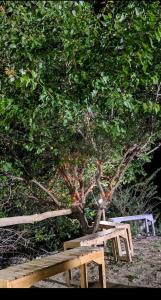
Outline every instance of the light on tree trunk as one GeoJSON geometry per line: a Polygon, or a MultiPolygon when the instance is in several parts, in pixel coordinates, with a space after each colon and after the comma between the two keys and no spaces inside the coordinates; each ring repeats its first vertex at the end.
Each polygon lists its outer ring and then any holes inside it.
{"type": "Polygon", "coordinates": [[[103,200],[101,197],[98,201],[99,205],[100,204],[104,201],[103,200]]]}

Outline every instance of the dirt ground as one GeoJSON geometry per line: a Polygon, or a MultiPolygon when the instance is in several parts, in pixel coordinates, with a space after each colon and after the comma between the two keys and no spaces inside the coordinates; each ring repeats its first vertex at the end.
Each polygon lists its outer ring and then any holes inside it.
{"type": "MultiPolygon", "coordinates": [[[[155,236],[157,237],[150,236],[148,237],[138,236],[135,238],[133,238],[134,250],[135,255],[132,262],[115,262],[109,252],[108,247],[106,250],[106,259],[105,257],[106,265],[106,276],[107,280],[108,288],[128,288],[133,287],[137,288],[141,287],[154,288],[161,288],[161,236],[155,236]]],[[[58,275],[37,283],[32,287],[39,288],[67,288],[65,281],[65,274],[62,273],[58,275]]],[[[88,269],[89,287],[93,288],[97,288],[98,278],[98,268],[94,263],[90,263],[88,269]]],[[[70,288],[79,288],[79,270],[75,268],[72,272],[73,279],[72,284],[70,288]]]]}

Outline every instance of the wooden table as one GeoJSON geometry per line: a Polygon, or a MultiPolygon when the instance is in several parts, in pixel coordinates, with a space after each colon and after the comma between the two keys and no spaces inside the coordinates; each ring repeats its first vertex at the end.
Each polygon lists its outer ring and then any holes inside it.
{"type": "Polygon", "coordinates": [[[87,264],[93,261],[98,264],[99,270],[99,287],[106,288],[105,262],[104,261],[104,252],[102,248],[95,247],[81,247],[76,249],[67,250],[63,252],[40,259],[33,260],[26,263],[21,264],[14,266],[9,267],[5,269],[0,270],[0,288],[24,288],[29,287],[36,282],[55,275],[59,273],[67,271],[80,266],[80,282],[81,288],[88,288],[87,268],[87,264]]]}
{"type": "Polygon", "coordinates": [[[152,233],[155,237],[155,231],[153,215],[151,214],[142,214],[144,215],[139,215],[127,216],[119,217],[109,218],[108,221],[121,222],[128,222],[132,221],[143,220],[145,221],[145,225],[147,234],[149,233],[149,227],[148,220],[151,224],[152,228],[152,233]]]}

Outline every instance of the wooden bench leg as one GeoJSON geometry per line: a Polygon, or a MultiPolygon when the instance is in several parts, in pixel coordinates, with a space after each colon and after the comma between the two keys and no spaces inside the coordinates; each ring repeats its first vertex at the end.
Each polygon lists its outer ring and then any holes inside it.
{"type": "Polygon", "coordinates": [[[152,221],[152,232],[153,236],[157,235],[155,233],[154,221],[152,221]]]}
{"type": "Polygon", "coordinates": [[[145,219],[145,223],[146,231],[147,235],[149,232],[149,228],[148,221],[149,220],[145,219]]]}
{"type": "Polygon", "coordinates": [[[127,232],[128,240],[131,253],[132,256],[134,256],[134,254],[133,245],[131,232],[130,225],[129,225],[126,230],[127,232]]]}
{"type": "Polygon", "coordinates": [[[126,254],[128,261],[132,262],[130,261],[132,261],[130,248],[129,245],[127,234],[127,233],[126,231],[126,235],[127,236],[123,237],[125,246],[126,254]]]}
{"type": "Polygon", "coordinates": [[[99,269],[99,287],[102,288],[106,288],[106,278],[105,269],[105,265],[104,258],[101,264],[100,263],[98,267],[99,269]]]}
{"type": "MultiPolygon", "coordinates": [[[[65,272],[66,283],[68,287],[70,287],[70,283],[72,278],[72,270],[69,270],[65,272]]],[[[69,249],[71,249],[65,246],[67,245],[64,245],[64,251],[65,251],[69,249]]]]}
{"type": "Polygon", "coordinates": [[[118,259],[117,247],[117,243],[116,238],[113,238],[112,241],[112,250],[113,256],[116,262],[118,259]]]}
{"type": "Polygon", "coordinates": [[[122,255],[122,253],[120,241],[120,237],[118,236],[116,236],[116,237],[112,239],[112,250],[115,261],[118,261],[118,257],[119,259],[122,255]]]}
{"type": "Polygon", "coordinates": [[[88,284],[87,269],[87,264],[84,264],[80,266],[80,282],[81,288],[88,288],[88,284]]]}
{"type": "Polygon", "coordinates": [[[71,270],[69,270],[65,272],[66,282],[66,283],[69,288],[71,280],[72,279],[72,275],[71,270]]]}
{"type": "Polygon", "coordinates": [[[106,276],[105,263],[104,252],[103,252],[100,258],[92,260],[98,265],[99,275],[99,287],[102,288],[106,288],[106,276]]]}
{"type": "Polygon", "coordinates": [[[120,238],[118,235],[116,238],[117,244],[117,248],[119,258],[121,255],[122,257],[122,252],[121,247],[120,238]]]}

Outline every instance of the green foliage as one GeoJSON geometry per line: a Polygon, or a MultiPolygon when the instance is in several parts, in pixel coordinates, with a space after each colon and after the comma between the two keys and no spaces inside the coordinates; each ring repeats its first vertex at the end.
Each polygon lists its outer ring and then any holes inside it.
{"type": "Polygon", "coordinates": [[[43,221],[43,222],[32,225],[26,225],[25,228],[28,228],[28,238],[30,242],[29,245],[31,248],[39,251],[43,251],[43,249],[44,249],[48,251],[54,251],[59,249],[63,247],[63,242],[80,235],[80,226],[78,221],[76,220],[72,220],[66,217],[59,217],[59,218],[43,221]]]}
{"type": "Polygon", "coordinates": [[[57,230],[60,240],[60,241],[64,241],[70,239],[79,235],[80,233],[80,225],[78,221],[77,220],[73,220],[66,217],[61,217],[56,219],[56,224],[57,230]]]}
{"type": "Polygon", "coordinates": [[[89,223],[93,222],[96,215],[96,211],[93,210],[89,208],[85,208],[84,211],[86,217],[88,221],[88,223],[89,223]]]}
{"type": "MultiPolygon", "coordinates": [[[[88,161],[87,167],[84,173],[85,184],[90,180],[96,169],[95,163],[97,159],[101,160],[105,171],[110,178],[115,174],[125,152],[130,147],[136,144],[140,147],[151,137],[147,151],[160,135],[160,121],[161,117],[160,104],[156,96],[161,76],[160,53],[161,29],[161,16],[159,2],[129,1],[127,5],[116,6],[112,0],[110,8],[101,17],[94,14],[89,3],[85,1],[0,1],[0,45],[0,168],[2,187],[0,192],[1,202],[1,210],[9,216],[13,215],[39,212],[54,208],[53,203],[49,202],[46,196],[33,186],[27,187],[24,183],[13,185],[12,179],[9,185],[5,181],[3,172],[17,176],[21,176],[28,180],[35,178],[56,192],[64,204],[70,207],[70,196],[66,185],[57,173],[58,168],[68,163],[72,166],[80,166],[84,161],[88,161]]],[[[140,166],[148,157],[144,155],[137,164],[131,165],[123,183],[128,183],[135,178],[135,174],[140,171],[140,166]]],[[[77,232],[77,225],[70,224],[74,231],[70,232],[64,218],[58,225],[62,227],[61,238],[68,238],[77,232]]],[[[45,229],[41,228],[35,231],[35,237],[38,242],[49,239],[45,229]]],[[[93,216],[87,208],[86,214],[90,221],[93,216]]],[[[101,184],[108,189],[108,181],[101,184]]]]}
{"type": "Polygon", "coordinates": [[[1,59],[1,102],[0,107],[1,121],[2,149],[6,149],[8,162],[14,161],[25,173],[24,168],[30,176],[38,176],[39,164],[35,161],[41,161],[41,165],[47,165],[49,169],[63,162],[68,158],[72,157],[73,163],[86,157],[97,156],[105,157],[109,168],[111,163],[111,155],[120,160],[124,146],[135,142],[139,143],[152,131],[148,122],[149,118],[153,118],[153,132],[159,125],[157,119],[160,118],[160,104],[155,102],[155,96],[160,77],[160,43],[160,14],[157,1],[152,3],[129,1],[125,11],[123,6],[119,12],[114,5],[104,16],[103,27],[92,12],[90,4],[86,2],[63,1],[32,1],[24,3],[20,1],[0,1],[3,8],[0,13],[1,37],[1,47],[0,51],[1,59]],[[90,146],[92,138],[95,142],[97,150],[90,146]],[[86,143],[79,134],[80,129],[86,138],[86,143]],[[105,150],[108,144],[108,158],[105,150]]]}

